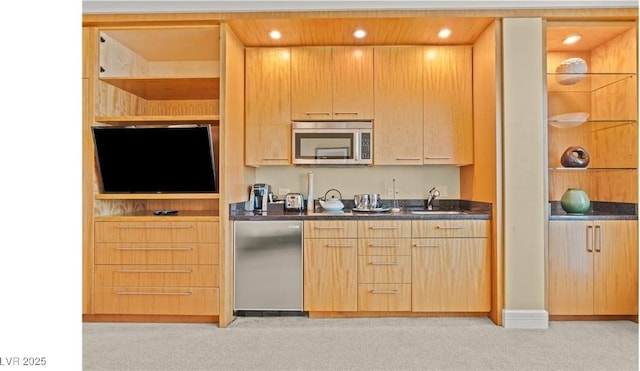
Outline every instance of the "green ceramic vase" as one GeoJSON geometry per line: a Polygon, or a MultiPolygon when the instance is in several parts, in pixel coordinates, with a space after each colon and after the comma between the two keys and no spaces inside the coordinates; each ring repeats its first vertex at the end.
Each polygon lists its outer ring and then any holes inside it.
{"type": "Polygon", "coordinates": [[[569,214],[574,215],[581,215],[588,211],[590,204],[590,200],[588,196],[582,189],[578,188],[568,188],[565,192],[561,198],[561,205],[563,209],[569,214]]]}

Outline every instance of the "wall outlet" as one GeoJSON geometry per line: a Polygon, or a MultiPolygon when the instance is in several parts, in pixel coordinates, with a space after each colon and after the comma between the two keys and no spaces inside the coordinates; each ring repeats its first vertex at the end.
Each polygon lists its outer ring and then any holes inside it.
{"type": "Polygon", "coordinates": [[[441,198],[442,197],[447,197],[448,195],[448,188],[447,186],[439,185],[435,187],[437,188],[435,189],[439,190],[441,198]]]}
{"type": "MultiPolygon", "coordinates": [[[[387,188],[387,197],[392,198],[394,197],[394,190],[393,188],[389,188],[388,190],[387,188]]],[[[395,190],[395,196],[398,197],[400,193],[400,191],[397,187],[395,190]]]]}
{"type": "Polygon", "coordinates": [[[286,196],[286,194],[290,193],[290,189],[286,188],[279,188],[278,191],[278,196],[286,196]]]}

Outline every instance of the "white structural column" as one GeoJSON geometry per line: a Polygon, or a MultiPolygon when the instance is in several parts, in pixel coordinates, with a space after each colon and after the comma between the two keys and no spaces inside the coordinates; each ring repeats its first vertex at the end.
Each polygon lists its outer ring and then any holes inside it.
{"type": "Polygon", "coordinates": [[[546,147],[544,81],[545,72],[543,19],[538,18],[508,18],[503,20],[503,166],[504,248],[505,300],[503,314],[503,326],[509,328],[548,328],[548,314],[545,308],[545,251],[546,235],[545,159],[546,147]]]}

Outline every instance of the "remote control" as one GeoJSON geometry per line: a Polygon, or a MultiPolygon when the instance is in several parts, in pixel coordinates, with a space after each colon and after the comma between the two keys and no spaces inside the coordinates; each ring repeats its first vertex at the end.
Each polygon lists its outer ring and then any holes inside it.
{"type": "Polygon", "coordinates": [[[176,210],[156,210],[152,213],[155,215],[175,215],[179,212],[176,210]]]}

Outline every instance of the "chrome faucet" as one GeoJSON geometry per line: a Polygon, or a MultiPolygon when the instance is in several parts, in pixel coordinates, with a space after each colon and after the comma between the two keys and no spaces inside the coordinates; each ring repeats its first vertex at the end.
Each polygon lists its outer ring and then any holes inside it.
{"type": "Polygon", "coordinates": [[[440,192],[435,188],[437,187],[433,187],[429,192],[428,196],[426,200],[426,206],[427,210],[433,210],[433,203],[436,198],[436,197],[440,196],[440,192]]]}

